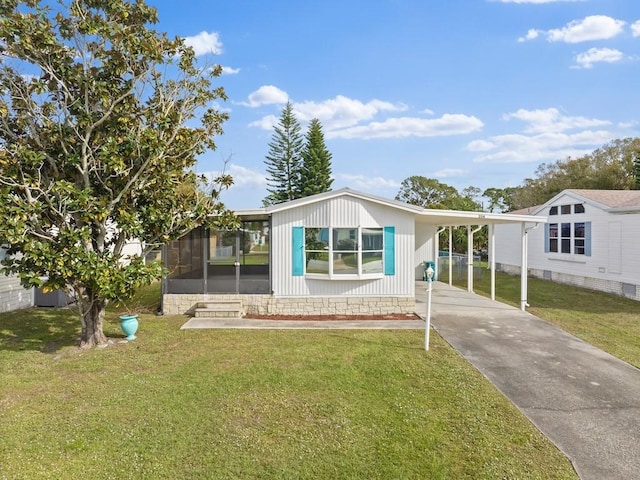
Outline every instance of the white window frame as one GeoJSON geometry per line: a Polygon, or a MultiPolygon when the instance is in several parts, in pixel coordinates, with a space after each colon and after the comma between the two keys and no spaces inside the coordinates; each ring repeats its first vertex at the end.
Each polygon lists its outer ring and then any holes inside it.
{"type": "MultiPolygon", "coordinates": [[[[356,227],[348,226],[339,227],[317,226],[305,226],[304,263],[304,275],[310,278],[319,279],[342,280],[371,279],[384,277],[384,227],[375,226],[369,227],[364,227],[360,226],[356,227]],[[307,230],[321,230],[323,229],[327,230],[328,241],[323,249],[307,249],[307,230]],[[354,249],[338,249],[337,245],[334,245],[335,233],[340,230],[351,230],[356,232],[355,239],[356,244],[354,249]],[[356,271],[351,273],[342,273],[338,270],[334,270],[335,262],[339,259],[338,255],[348,255],[354,254],[357,262],[356,271]],[[327,273],[307,271],[309,265],[308,254],[325,254],[327,265],[327,273]],[[381,249],[363,249],[363,232],[374,230],[378,231],[381,239],[381,249]],[[379,270],[371,273],[363,271],[364,264],[369,262],[363,263],[363,258],[369,253],[378,254],[380,258],[380,265],[379,270]]],[[[354,241],[353,237],[350,233],[349,239],[354,241]]]]}

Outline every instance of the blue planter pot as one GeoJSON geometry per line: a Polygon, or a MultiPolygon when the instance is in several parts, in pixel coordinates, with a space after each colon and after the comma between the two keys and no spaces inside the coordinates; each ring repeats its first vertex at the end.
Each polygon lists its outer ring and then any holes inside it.
{"type": "Polygon", "coordinates": [[[121,324],[121,328],[126,336],[126,340],[131,341],[136,339],[135,333],[136,333],[139,325],[137,313],[132,315],[120,315],[121,324]]]}

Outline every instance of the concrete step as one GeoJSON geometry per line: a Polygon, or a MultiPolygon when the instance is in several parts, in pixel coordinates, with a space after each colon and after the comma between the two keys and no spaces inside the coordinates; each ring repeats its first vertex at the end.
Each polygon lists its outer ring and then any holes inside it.
{"type": "Polygon", "coordinates": [[[204,302],[199,302],[194,310],[194,317],[199,318],[239,318],[243,316],[242,300],[224,300],[226,301],[204,302]]]}

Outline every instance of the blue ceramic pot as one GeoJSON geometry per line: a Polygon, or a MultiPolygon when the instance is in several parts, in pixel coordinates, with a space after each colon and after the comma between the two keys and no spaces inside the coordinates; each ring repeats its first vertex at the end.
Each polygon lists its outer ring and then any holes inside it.
{"type": "Polygon", "coordinates": [[[135,340],[136,337],[135,334],[137,331],[139,325],[137,313],[132,315],[120,315],[121,324],[121,328],[126,336],[126,340],[130,341],[135,340]]]}

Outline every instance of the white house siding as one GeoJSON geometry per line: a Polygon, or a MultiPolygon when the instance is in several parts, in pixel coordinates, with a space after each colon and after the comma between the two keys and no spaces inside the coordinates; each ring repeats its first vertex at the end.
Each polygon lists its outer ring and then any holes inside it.
{"type": "Polygon", "coordinates": [[[414,281],[414,215],[395,208],[348,196],[341,196],[273,213],[271,238],[272,258],[272,288],[275,296],[310,296],[314,297],[341,296],[404,296],[413,298],[415,286],[414,281]],[[340,280],[318,279],[292,275],[292,230],[293,226],[318,227],[376,227],[395,226],[395,275],[386,275],[380,278],[353,280],[340,280]]]}
{"type": "Polygon", "coordinates": [[[414,273],[414,280],[422,280],[424,273],[423,261],[435,261],[435,252],[434,239],[437,229],[435,225],[417,223],[415,227],[415,250],[414,273]]]}
{"type": "Polygon", "coordinates": [[[0,312],[6,312],[33,306],[34,302],[33,293],[33,289],[26,290],[21,286],[19,281],[17,278],[10,276],[6,276],[0,273],[0,312]]]}
{"type": "MultiPolygon", "coordinates": [[[[585,212],[580,214],[556,215],[548,216],[550,206],[583,203],[583,199],[568,194],[561,195],[535,215],[548,217],[549,223],[578,222],[591,222],[591,256],[545,252],[545,229],[544,224],[529,233],[528,250],[528,271],[532,276],[621,295],[640,300],[640,255],[638,251],[638,239],[640,239],[640,214],[618,214],[610,213],[594,202],[585,202],[585,212]]],[[[496,225],[496,261],[500,270],[510,273],[519,273],[521,263],[519,252],[520,233],[518,225],[496,225]]]]}

